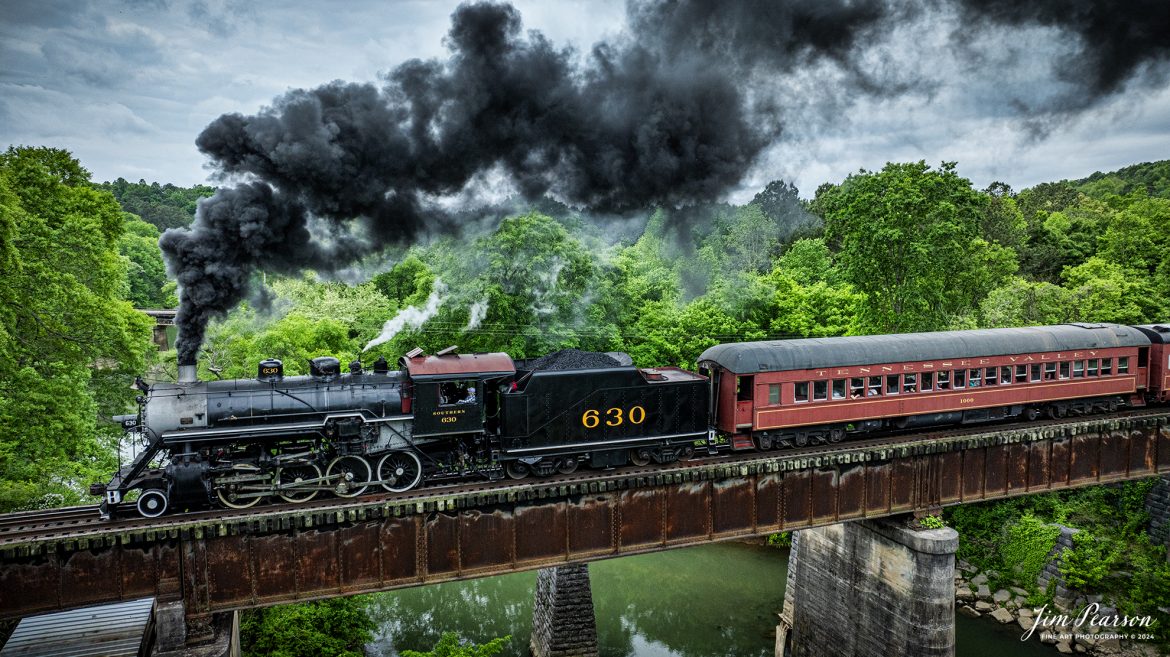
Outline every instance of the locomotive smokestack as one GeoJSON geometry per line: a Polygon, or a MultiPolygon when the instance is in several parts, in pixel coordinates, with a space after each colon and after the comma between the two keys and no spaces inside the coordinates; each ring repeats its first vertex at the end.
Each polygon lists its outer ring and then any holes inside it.
{"type": "Polygon", "coordinates": [[[197,374],[197,366],[194,364],[180,364],[178,370],[178,383],[193,383],[198,381],[197,374]]]}

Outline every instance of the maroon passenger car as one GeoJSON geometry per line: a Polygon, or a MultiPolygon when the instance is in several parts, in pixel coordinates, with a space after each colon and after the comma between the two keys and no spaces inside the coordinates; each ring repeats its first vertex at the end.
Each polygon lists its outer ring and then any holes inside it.
{"type": "Polygon", "coordinates": [[[1170,380],[1165,327],[1132,327],[1109,324],[1070,324],[1057,326],[788,340],[719,345],[706,350],[699,358],[700,371],[710,376],[715,430],[729,437],[734,449],[769,449],[780,444],[841,441],[846,435],[882,429],[981,422],[1019,416],[1034,420],[1042,415],[1061,417],[1145,405],[1147,397],[1164,400],[1170,380]],[[1151,372],[1158,376],[1151,391],[1151,372]]]}

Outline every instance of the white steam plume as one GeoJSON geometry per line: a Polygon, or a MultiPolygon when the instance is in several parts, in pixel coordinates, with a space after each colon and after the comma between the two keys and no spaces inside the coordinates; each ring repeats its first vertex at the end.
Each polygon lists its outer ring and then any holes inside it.
{"type": "Polygon", "coordinates": [[[435,279],[431,292],[423,308],[409,307],[401,311],[385,323],[379,336],[372,340],[363,348],[363,352],[390,340],[405,328],[417,329],[434,316],[445,301],[445,295],[448,288],[441,280],[435,279]]]}
{"type": "Polygon", "coordinates": [[[471,331],[477,329],[486,316],[489,305],[489,300],[486,296],[472,304],[469,310],[470,317],[467,325],[463,331],[471,331]]]}

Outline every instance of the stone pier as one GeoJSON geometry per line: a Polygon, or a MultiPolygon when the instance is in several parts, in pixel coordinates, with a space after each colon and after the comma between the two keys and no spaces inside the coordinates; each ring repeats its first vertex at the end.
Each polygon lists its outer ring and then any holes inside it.
{"type": "Polygon", "coordinates": [[[190,619],[185,614],[185,607],[181,601],[156,604],[154,619],[154,639],[150,657],[239,657],[241,653],[239,634],[239,614],[235,611],[214,614],[205,619],[190,619]]]}
{"type": "Polygon", "coordinates": [[[1163,475],[1157,481],[1147,496],[1146,503],[1146,508],[1150,516],[1149,533],[1155,544],[1166,545],[1170,549],[1170,475],[1163,475]]]}
{"type": "Polygon", "coordinates": [[[784,607],[777,639],[777,656],[785,650],[792,657],[819,657],[826,654],[842,657],[882,657],[893,654],[908,657],[950,657],[954,655],[954,559],[959,537],[953,529],[912,530],[902,520],[849,522],[794,533],[784,607]]]}
{"type": "Polygon", "coordinates": [[[530,644],[532,657],[598,657],[598,644],[595,615],[587,564],[576,564],[543,569],[539,570],[533,616],[533,629],[530,644]]]}

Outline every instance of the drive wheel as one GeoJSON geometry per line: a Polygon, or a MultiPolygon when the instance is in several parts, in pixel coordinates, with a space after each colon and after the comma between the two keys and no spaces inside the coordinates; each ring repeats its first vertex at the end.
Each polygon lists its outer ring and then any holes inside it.
{"type": "Polygon", "coordinates": [[[332,484],[332,492],[339,497],[350,498],[355,497],[365,492],[372,477],[372,471],[368,462],[363,458],[356,456],[342,456],[333,460],[327,468],[326,475],[332,483],[336,476],[337,482],[332,484]]]}
{"type": "Polygon", "coordinates": [[[518,460],[507,462],[506,468],[506,472],[509,478],[516,480],[527,478],[530,472],[528,465],[518,460]]]}
{"type": "MultiPolygon", "coordinates": [[[[236,482],[218,483],[213,481],[219,501],[226,506],[235,509],[247,509],[259,503],[263,495],[255,495],[261,486],[261,482],[236,482]]],[[[247,476],[259,474],[261,470],[258,466],[247,464],[249,465],[238,466],[217,478],[221,480],[241,476],[247,476]]]]}
{"type": "Polygon", "coordinates": [[[301,481],[320,479],[322,475],[320,468],[316,465],[311,463],[279,468],[276,473],[276,478],[283,490],[278,494],[281,499],[291,503],[304,503],[314,498],[318,493],[321,482],[312,483],[312,487],[299,490],[284,488],[298,485],[301,481]]]}
{"type": "Polygon", "coordinates": [[[381,458],[377,467],[377,474],[382,486],[390,492],[404,492],[416,486],[421,479],[423,467],[420,460],[415,453],[406,451],[395,451],[387,454],[381,458]]]}
{"type": "Polygon", "coordinates": [[[648,449],[643,448],[641,449],[635,449],[630,451],[629,458],[632,464],[639,467],[647,466],[650,462],[652,457],[648,449]]]}
{"type": "Polygon", "coordinates": [[[137,501],[137,508],[139,512],[143,517],[154,518],[161,516],[167,511],[168,505],[168,498],[164,491],[160,489],[147,489],[142,491],[137,501]]]}
{"type": "Polygon", "coordinates": [[[560,461],[557,467],[557,471],[561,474],[567,475],[576,472],[579,466],[579,461],[574,457],[570,457],[560,461]]]}

